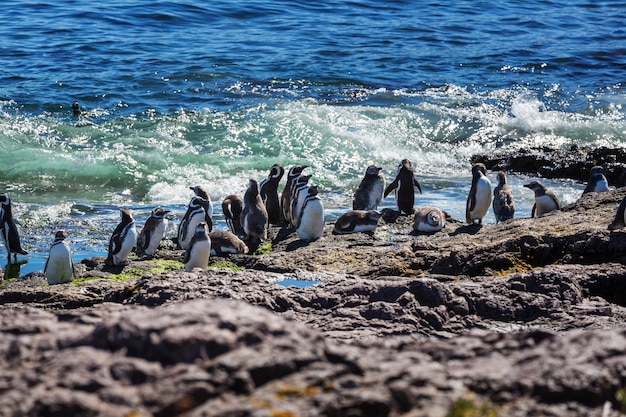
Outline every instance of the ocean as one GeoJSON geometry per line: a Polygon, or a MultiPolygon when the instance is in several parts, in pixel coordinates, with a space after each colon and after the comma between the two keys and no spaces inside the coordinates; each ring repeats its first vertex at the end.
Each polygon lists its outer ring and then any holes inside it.
{"type": "MultiPolygon", "coordinates": [[[[192,194],[189,186],[204,185],[214,202],[215,229],[226,229],[219,202],[228,194],[243,194],[249,178],[264,179],[273,163],[306,165],[314,183],[319,185],[328,223],[351,207],[352,195],[369,163],[380,165],[389,184],[401,159],[411,159],[424,192],[415,196],[416,206],[434,205],[462,220],[471,179],[469,158],[474,154],[541,146],[568,148],[573,145],[626,146],[626,32],[624,21],[626,3],[616,1],[574,0],[565,3],[548,0],[413,2],[407,0],[377,1],[205,1],[113,0],[105,2],[5,0],[0,11],[0,191],[10,195],[24,246],[30,253],[9,271],[15,277],[42,269],[56,229],[67,229],[76,262],[93,255],[106,255],[108,240],[119,219],[119,207],[130,207],[140,228],[154,206],[160,205],[174,211],[167,234],[172,236],[192,194]],[[79,101],[83,114],[73,117],[72,102],[79,101]]],[[[531,178],[510,174],[519,217],[529,217],[533,194],[521,186],[531,178]]],[[[565,205],[576,200],[585,188],[583,183],[545,180],[565,205]]],[[[5,273],[9,270],[3,246],[0,255],[5,273]]],[[[393,196],[387,197],[382,207],[394,207],[393,196]]],[[[483,223],[496,223],[491,211],[483,223]]],[[[496,173],[489,173],[493,186],[496,173]]]]}

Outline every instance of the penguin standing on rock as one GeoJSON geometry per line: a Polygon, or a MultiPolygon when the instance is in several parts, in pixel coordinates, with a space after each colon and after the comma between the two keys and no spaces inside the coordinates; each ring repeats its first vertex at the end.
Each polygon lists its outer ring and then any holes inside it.
{"type": "Polygon", "coordinates": [[[312,175],[300,175],[294,182],[292,185],[292,194],[291,207],[289,216],[290,220],[290,226],[295,228],[299,218],[301,210],[310,187],[308,183],[312,175]]]}
{"type": "Polygon", "coordinates": [[[151,214],[146,221],[138,236],[137,243],[137,255],[140,257],[146,256],[150,257],[154,256],[164,235],[168,222],[167,218],[164,217],[171,212],[160,207],[157,207],[152,210],[151,214]]]}
{"type": "Polygon", "coordinates": [[[281,195],[281,200],[282,220],[285,225],[290,225],[291,223],[290,213],[291,209],[292,193],[292,188],[293,184],[297,178],[301,175],[303,171],[308,166],[292,166],[288,171],[287,176],[287,180],[285,186],[281,195]]]}
{"type": "Polygon", "coordinates": [[[205,189],[201,186],[198,185],[190,188],[195,194],[196,196],[201,198],[207,201],[206,205],[204,206],[206,215],[204,220],[206,224],[208,231],[211,232],[213,228],[212,218],[213,212],[213,205],[210,197],[205,189]]]}
{"type": "Polygon", "coordinates": [[[238,196],[233,194],[226,196],[222,202],[222,209],[227,225],[232,233],[237,236],[242,237],[246,235],[241,225],[240,220],[243,204],[243,200],[238,196]]]}
{"type": "Polygon", "coordinates": [[[250,179],[248,187],[244,195],[242,212],[240,218],[240,222],[246,234],[247,238],[250,242],[259,243],[267,238],[268,215],[263,202],[259,193],[258,182],[254,179],[250,179]]]}
{"type": "Polygon", "coordinates": [[[347,234],[365,232],[373,232],[378,225],[381,213],[377,211],[352,210],[342,214],[336,221],[333,230],[333,234],[347,234]]]}
{"type": "Polygon", "coordinates": [[[54,241],[50,249],[49,256],[45,264],[44,273],[49,284],[56,284],[68,282],[72,280],[75,272],[69,245],[65,240],[67,236],[65,230],[60,230],[56,232],[54,241]]]}
{"type": "Polygon", "coordinates": [[[622,200],[617,209],[615,217],[611,224],[608,227],[609,230],[616,230],[624,228],[626,225],[626,195],[622,200]]]}
{"type": "Polygon", "coordinates": [[[535,203],[533,206],[531,213],[531,217],[542,217],[543,215],[552,211],[561,209],[561,205],[558,199],[553,192],[546,187],[539,181],[532,181],[528,184],[524,184],[523,186],[534,191],[535,199],[535,203]]]}
{"type": "Polygon", "coordinates": [[[377,210],[382,200],[385,187],[385,181],[383,175],[379,172],[383,169],[374,165],[369,165],[366,170],[365,175],[354,194],[353,203],[353,210],[363,210],[367,211],[372,210],[377,210]]]}
{"type": "Polygon", "coordinates": [[[299,217],[295,225],[297,233],[301,240],[306,241],[313,241],[318,239],[322,236],[324,229],[324,210],[322,201],[318,194],[318,188],[315,184],[308,188],[308,191],[300,210],[299,217]]]}
{"type": "Polygon", "coordinates": [[[284,174],[284,169],[282,165],[278,164],[274,164],[271,168],[268,177],[261,182],[259,186],[261,197],[265,204],[268,215],[269,224],[276,225],[280,225],[282,217],[281,212],[280,202],[278,194],[278,186],[284,174]]]}
{"type": "Polygon", "coordinates": [[[0,194],[0,230],[7,252],[8,262],[10,263],[11,254],[13,253],[15,262],[17,259],[17,254],[26,255],[29,253],[22,249],[20,239],[19,232],[12,213],[12,209],[11,200],[7,194],[0,194]]]}
{"type": "Polygon", "coordinates": [[[507,183],[506,174],[502,171],[498,171],[498,184],[494,189],[494,193],[492,206],[496,220],[497,223],[514,218],[515,205],[511,187],[507,183]]]}
{"type": "Polygon", "coordinates": [[[203,222],[207,225],[207,219],[211,219],[206,211],[210,209],[208,201],[201,197],[197,196],[192,198],[188,205],[188,207],[181,221],[178,226],[177,234],[178,240],[178,246],[182,249],[187,249],[194,234],[198,223],[203,222]]]}
{"type": "Polygon", "coordinates": [[[482,223],[482,219],[486,214],[488,212],[491,201],[491,195],[492,191],[491,187],[491,183],[486,175],[486,168],[484,164],[480,163],[475,163],[472,167],[472,181],[470,191],[467,198],[466,205],[466,220],[468,224],[473,224],[477,220],[480,226],[482,223]]]}
{"type": "Polygon", "coordinates": [[[194,234],[185,252],[183,262],[185,265],[185,271],[190,272],[195,268],[200,268],[207,269],[211,250],[211,242],[204,222],[199,222],[196,226],[194,234]]]}
{"type": "Polygon", "coordinates": [[[134,219],[130,210],[126,208],[120,209],[121,215],[121,221],[115,229],[109,241],[108,256],[105,262],[106,265],[113,266],[123,266],[128,264],[127,258],[136,244],[137,238],[137,233],[134,219]]]}
{"type": "Polygon", "coordinates": [[[394,180],[384,191],[384,198],[392,191],[395,190],[395,197],[400,214],[404,213],[410,215],[414,213],[414,188],[416,187],[421,195],[422,191],[421,187],[414,175],[414,169],[412,163],[407,159],[403,159],[398,167],[398,171],[394,180]]]}
{"type": "Polygon", "coordinates": [[[608,181],[604,174],[604,169],[600,166],[595,166],[591,168],[590,174],[589,181],[586,187],[583,192],[583,195],[592,192],[596,192],[596,193],[609,191],[609,186],[608,181]]]}

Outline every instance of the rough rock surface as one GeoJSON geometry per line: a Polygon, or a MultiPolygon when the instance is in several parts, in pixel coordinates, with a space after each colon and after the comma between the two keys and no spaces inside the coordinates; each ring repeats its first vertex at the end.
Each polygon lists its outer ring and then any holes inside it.
{"type": "MultiPolygon", "coordinates": [[[[49,286],[39,272],[0,287],[0,416],[411,416],[618,416],[626,407],[626,231],[607,230],[626,188],[600,194],[587,194],[577,202],[540,219],[516,219],[491,226],[468,226],[450,219],[442,233],[412,234],[410,218],[385,212],[385,222],[373,234],[333,235],[329,224],[322,239],[306,245],[286,230],[272,229],[272,251],[266,254],[230,256],[227,261],[245,269],[215,268],[186,272],[174,263],[166,272],[157,272],[154,262],[135,260],[125,268],[107,268],[102,258],[87,259],[78,266],[82,282],[49,286]],[[312,280],[318,284],[302,288],[276,284],[283,279],[312,280]]],[[[158,257],[180,261],[182,253],[166,245],[158,257]]]]}

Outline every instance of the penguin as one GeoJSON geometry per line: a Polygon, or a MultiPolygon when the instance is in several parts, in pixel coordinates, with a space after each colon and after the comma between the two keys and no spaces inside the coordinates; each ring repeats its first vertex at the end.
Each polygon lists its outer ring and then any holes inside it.
{"type": "Polygon", "coordinates": [[[82,112],[80,108],[80,104],[76,101],[75,100],[72,104],[72,109],[73,115],[74,117],[78,117],[81,116],[82,112]]]}
{"type": "Polygon", "coordinates": [[[0,230],[7,252],[8,261],[10,264],[11,258],[11,253],[13,253],[15,262],[17,259],[17,254],[26,255],[29,253],[23,249],[22,250],[18,228],[13,217],[12,210],[11,200],[7,194],[0,194],[0,230]]]}
{"type": "Polygon", "coordinates": [[[490,181],[486,175],[486,168],[484,164],[480,163],[476,163],[472,165],[472,181],[470,191],[467,198],[466,205],[466,219],[467,223],[472,224],[477,220],[480,226],[482,223],[482,219],[486,214],[488,212],[491,201],[492,190],[490,181]]]}
{"type": "Polygon", "coordinates": [[[306,241],[313,241],[318,239],[322,236],[324,229],[324,210],[322,201],[318,194],[318,186],[313,185],[308,188],[307,195],[300,210],[298,219],[295,226],[296,227],[296,231],[301,240],[306,241]]]}
{"type": "Polygon", "coordinates": [[[177,234],[178,240],[178,246],[182,249],[187,249],[194,234],[198,223],[202,222],[206,223],[207,218],[209,217],[207,211],[209,208],[209,202],[204,198],[196,196],[191,199],[187,209],[181,221],[178,226],[177,234]]]}
{"type": "Polygon", "coordinates": [[[393,190],[395,190],[395,196],[398,209],[401,215],[403,213],[409,215],[414,213],[414,189],[416,186],[421,195],[422,191],[421,187],[414,175],[414,169],[411,162],[407,159],[403,159],[398,166],[398,170],[394,181],[388,185],[384,192],[384,198],[393,190]]]}
{"type": "Polygon", "coordinates": [[[305,200],[310,186],[308,183],[312,175],[301,175],[292,183],[292,196],[290,214],[290,221],[289,226],[295,228],[300,215],[301,210],[305,200]]]}
{"type": "Polygon", "coordinates": [[[419,232],[436,232],[442,230],[445,226],[445,214],[439,209],[431,207],[423,207],[415,211],[413,229],[419,232]]]}
{"type": "Polygon", "coordinates": [[[369,210],[371,211],[357,210],[352,210],[342,214],[336,221],[333,230],[333,234],[346,234],[364,232],[373,232],[378,225],[381,214],[379,211],[369,210]]]}
{"type": "Polygon", "coordinates": [[[240,222],[248,239],[255,242],[267,239],[268,215],[259,193],[258,182],[251,178],[243,199],[243,208],[240,218],[240,222]]]}
{"type": "Polygon", "coordinates": [[[242,237],[246,235],[242,227],[240,222],[240,218],[242,210],[243,202],[239,196],[232,194],[234,195],[227,195],[222,202],[222,209],[227,225],[232,233],[237,236],[242,237]]]}
{"type": "Polygon", "coordinates": [[[558,199],[550,189],[546,188],[540,181],[532,181],[528,184],[524,184],[523,186],[534,191],[535,199],[535,203],[533,206],[531,213],[531,217],[541,217],[545,214],[552,211],[561,209],[561,205],[558,199]]]}
{"type": "Polygon", "coordinates": [[[105,264],[111,266],[123,266],[128,264],[127,258],[136,244],[137,238],[137,233],[134,219],[130,210],[126,208],[121,208],[121,221],[114,230],[109,242],[108,255],[105,264]]]}
{"type": "Polygon", "coordinates": [[[151,214],[146,221],[137,238],[137,255],[140,257],[146,256],[150,257],[154,256],[158,248],[163,237],[168,224],[168,219],[164,217],[171,212],[160,207],[156,207],[151,212],[151,214]]]}
{"type": "Polygon", "coordinates": [[[498,179],[498,185],[494,188],[492,208],[496,219],[496,223],[497,223],[514,218],[515,204],[511,188],[507,183],[506,175],[503,171],[499,171],[497,175],[498,179]]]}
{"type": "Polygon", "coordinates": [[[72,260],[70,246],[65,240],[67,236],[65,230],[60,230],[56,232],[54,241],[50,248],[48,259],[46,261],[44,271],[48,284],[56,284],[69,282],[73,279],[75,274],[74,265],[72,260]]]}
{"type": "Polygon", "coordinates": [[[281,202],[282,218],[283,224],[288,225],[292,222],[289,216],[291,208],[291,199],[292,185],[296,178],[302,174],[303,170],[307,168],[307,166],[293,166],[288,170],[286,183],[281,196],[281,202]]]}
{"type": "Polygon", "coordinates": [[[210,252],[211,256],[223,256],[229,254],[247,254],[249,250],[246,244],[234,234],[228,231],[217,231],[209,233],[209,237],[211,241],[211,250],[210,252]]]}
{"type": "Polygon", "coordinates": [[[265,204],[268,215],[269,224],[274,225],[280,225],[282,217],[281,213],[280,202],[278,194],[278,186],[284,174],[284,167],[279,164],[274,164],[271,168],[268,177],[261,182],[259,186],[261,197],[265,204]]]}
{"type": "Polygon", "coordinates": [[[200,221],[196,226],[195,231],[185,252],[183,262],[185,265],[185,271],[190,272],[195,268],[200,268],[207,269],[211,251],[211,242],[206,227],[206,223],[200,221]]]}
{"type": "Polygon", "coordinates": [[[595,166],[591,168],[590,174],[589,181],[587,185],[582,194],[583,195],[591,192],[595,192],[597,193],[609,191],[609,186],[608,181],[604,174],[604,169],[600,166],[595,166]]]}
{"type": "Polygon", "coordinates": [[[608,227],[609,230],[615,230],[623,228],[626,226],[626,195],[622,200],[618,207],[615,217],[611,224],[608,227]]]}
{"type": "Polygon", "coordinates": [[[198,186],[190,187],[190,188],[195,194],[198,197],[202,198],[208,202],[205,208],[206,215],[204,220],[207,226],[208,231],[211,232],[213,228],[212,218],[213,214],[213,206],[212,201],[206,190],[202,186],[196,185],[198,186]]]}
{"type": "Polygon", "coordinates": [[[354,194],[353,201],[353,210],[363,210],[368,211],[373,210],[377,210],[382,200],[385,186],[385,181],[383,175],[379,172],[383,169],[374,165],[367,166],[367,168],[364,176],[354,194]]]}

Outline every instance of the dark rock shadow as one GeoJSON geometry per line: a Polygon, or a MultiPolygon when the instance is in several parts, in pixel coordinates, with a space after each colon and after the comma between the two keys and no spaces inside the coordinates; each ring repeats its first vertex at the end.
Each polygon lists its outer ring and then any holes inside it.
{"type": "Polygon", "coordinates": [[[458,227],[454,232],[450,233],[450,236],[456,236],[460,234],[465,234],[474,235],[478,233],[482,228],[484,226],[477,224],[472,224],[470,225],[466,225],[458,227]]]}

